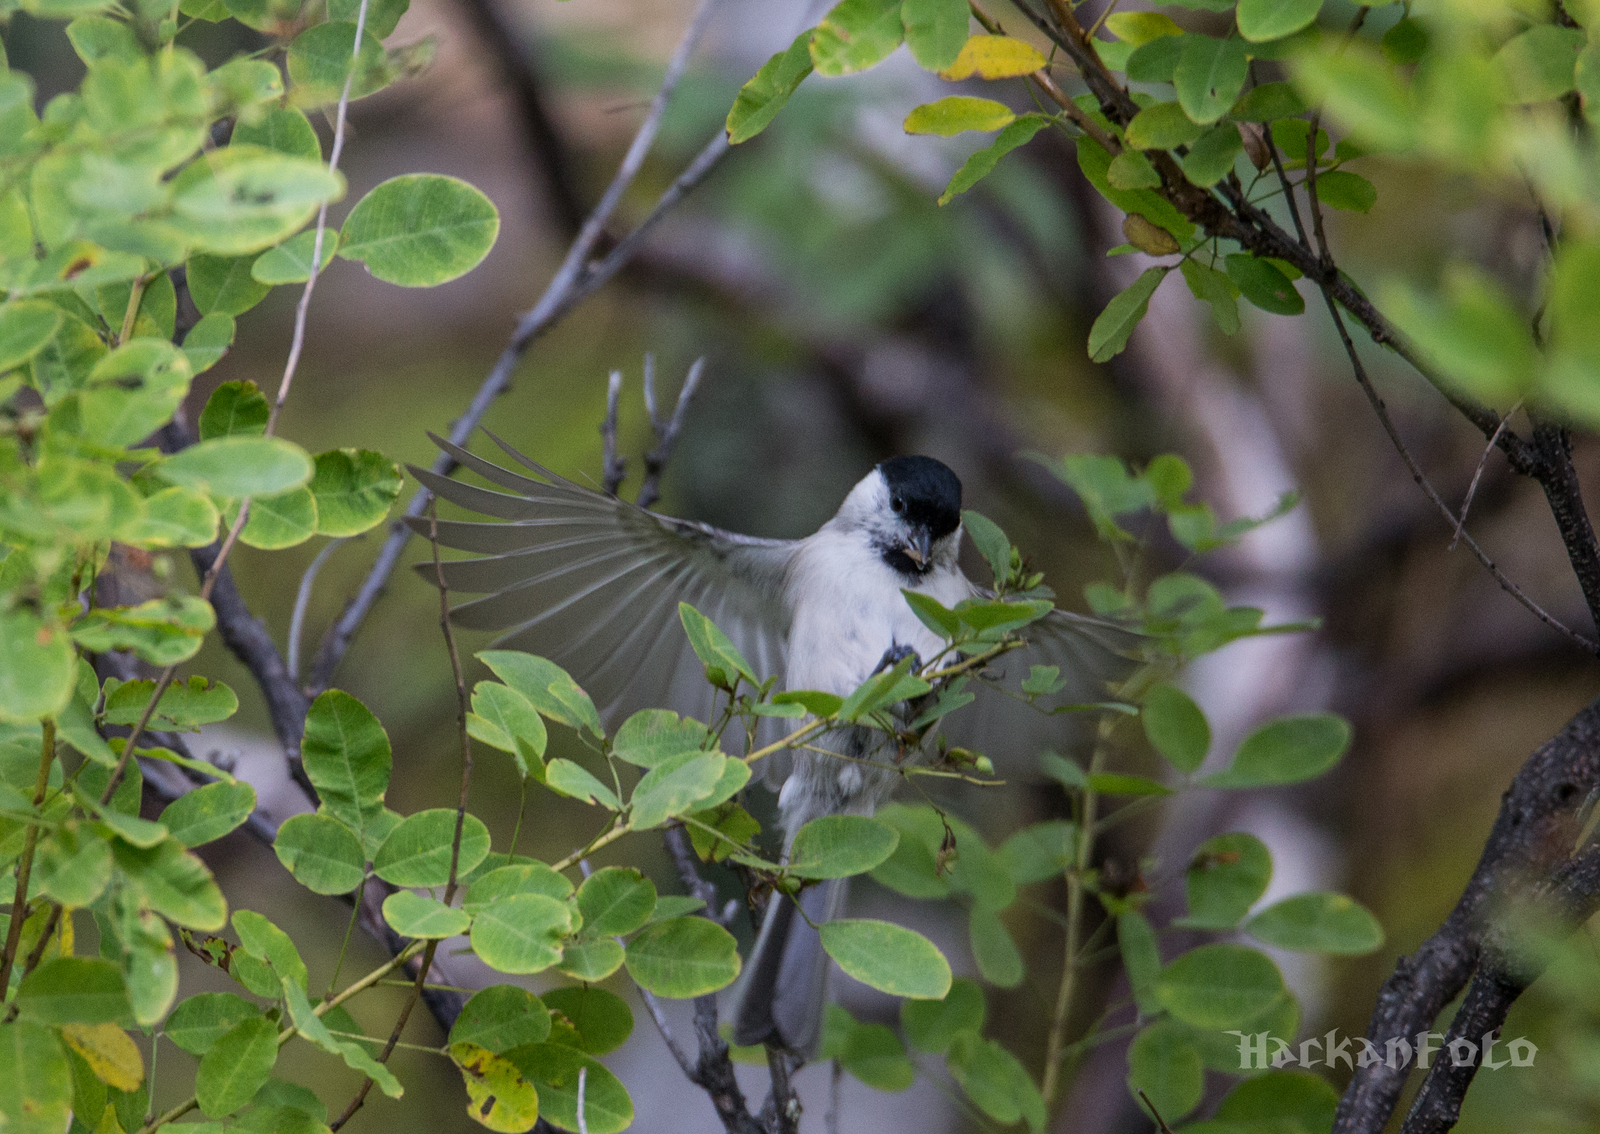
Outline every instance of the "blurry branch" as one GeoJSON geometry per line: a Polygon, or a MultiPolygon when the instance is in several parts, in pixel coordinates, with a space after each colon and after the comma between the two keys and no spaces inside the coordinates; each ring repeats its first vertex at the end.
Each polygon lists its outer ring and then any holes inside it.
{"type": "Polygon", "coordinates": [[[687,408],[699,384],[705,365],[704,357],[698,359],[691,365],[670,418],[663,420],[658,414],[654,383],[654,357],[648,354],[645,359],[644,380],[644,393],[647,410],[656,439],[656,445],[645,455],[645,479],[639,491],[636,502],[640,508],[648,508],[660,498],[660,479],[671,456],[681,429],[687,408]]]}
{"type": "Polygon", "coordinates": [[[607,411],[600,428],[603,446],[603,475],[602,490],[608,496],[615,497],[626,474],[626,458],[619,455],[617,449],[618,416],[622,376],[621,371],[613,370],[609,377],[607,391],[607,411]]]}
{"type": "MultiPolygon", "coordinates": [[[[583,225],[568,254],[536,305],[522,317],[509,343],[463,415],[451,426],[450,441],[464,446],[494,400],[509,388],[512,372],[529,346],[569,311],[604,285],[631,259],[652,227],[706,176],[729,147],[721,130],[661,196],[649,214],[605,256],[592,259],[613,212],[637,175],[655,139],[665,109],[716,6],[717,0],[702,0],[667,66],[663,81],[611,184],[583,225]]],[[[308,686],[315,691],[326,688],[352,640],[385,587],[411,534],[404,519],[420,517],[426,505],[427,490],[419,490],[408,506],[404,517],[395,523],[375,563],[350,605],[324,636],[312,669],[308,686]]],[[[457,463],[445,453],[432,466],[437,475],[451,475],[457,463]]]]}
{"type": "Polygon", "coordinates": [[[585,218],[574,182],[571,155],[550,115],[539,76],[529,56],[529,47],[495,0],[460,0],[461,7],[495,60],[514,97],[528,143],[544,181],[549,206],[561,235],[568,239],[576,238],[585,218]]]}
{"type": "Polygon", "coordinates": [[[319,551],[303,574],[297,590],[296,599],[292,614],[287,643],[287,669],[291,681],[298,682],[300,670],[300,647],[305,617],[313,592],[316,578],[337,548],[346,542],[346,538],[335,538],[319,551]]]}
{"type": "MultiPolygon", "coordinates": [[[[769,1114],[787,1114],[794,1096],[784,1075],[780,1096],[779,1077],[775,1072],[773,1090],[759,1118],[751,1115],[735,1076],[728,1045],[719,1034],[716,994],[696,997],[693,1006],[698,1053],[692,1061],[669,1038],[668,1043],[688,1079],[707,1093],[727,1134],[777,1134],[782,1128],[770,1122],[769,1114]],[[775,1105],[773,1100],[781,1098],[781,1105],[775,1105]]],[[[664,840],[688,893],[706,903],[703,916],[724,927],[737,911],[737,905],[731,901],[725,909],[718,912],[716,887],[700,875],[695,855],[681,826],[675,826],[667,831],[664,840]]]]}

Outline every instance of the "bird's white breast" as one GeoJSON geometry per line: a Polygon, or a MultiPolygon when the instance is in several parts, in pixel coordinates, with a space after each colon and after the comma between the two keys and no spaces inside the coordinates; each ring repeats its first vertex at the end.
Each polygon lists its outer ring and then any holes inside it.
{"type": "Polygon", "coordinates": [[[875,671],[887,650],[895,646],[910,646],[925,663],[941,649],[944,642],[921,623],[904,599],[902,587],[927,594],[949,607],[974,593],[970,582],[955,568],[937,568],[913,583],[889,567],[860,532],[838,530],[830,525],[803,541],[791,564],[789,582],[791,613],[786,688],[817,689],[845,696],[875,671]]]}

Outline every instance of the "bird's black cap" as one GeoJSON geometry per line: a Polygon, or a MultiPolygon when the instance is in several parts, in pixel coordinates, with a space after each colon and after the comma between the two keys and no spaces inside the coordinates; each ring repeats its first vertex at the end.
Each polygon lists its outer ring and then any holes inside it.
{"type": "Polygon", "coordinates": [[[888,486],[894,511],[913,523],[923,527],[936,539],[953,532],[960,523],[962,483],[949,468],[937,460],[923,456],[901,456],[884,461],[877,467],[888,486]]]}

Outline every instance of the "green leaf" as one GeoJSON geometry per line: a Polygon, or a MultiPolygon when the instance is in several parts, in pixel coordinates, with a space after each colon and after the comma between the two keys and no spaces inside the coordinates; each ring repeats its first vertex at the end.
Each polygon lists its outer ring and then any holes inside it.
{"type": "MultiPolygon", "coordinates": [[[[454,808],[438,808],[423,811],[408,817],[391,832],[378,849],[373,860],[374,871],[382,878],[398,886],[413,887],[443,886],[450,880],[452,855],[458,814],[454,808]]],[[[462,817],[461,836],[457,874],[462,877],[487,856],[490,846],[490,836],[487,827],[475,816],[467,814],[462,817]]]]}
{"type": "Polygon", "coordinates": [[[1366,179],[1357,174],[1344,170],[1331,170],[1318,175],[1316,185],[1318,199],[1324,204],[1341,210],[1365,213],[1376,203],[1377,195],[1376,188],[1366,179]]]}
{"type": "Polygon", "coordinates": [[[1245,1129],[1265,1123],[1308,1134],[1319,1134],[1332,1130],[1339,1099],[1337,1091],[1317,1074],[1303,1071],[1277,1070],[1239,1084],[1220,1103],[1215,1116],[1217,1121],[1235,1129],[1245,1129]]]}
{"type": "Polygon", "coordinates": [[[373,827],[384,811],[384,799],[389,782],[392,760],[389,739],[375,717],[355,698],[341,691],[331,690],[319,696],[308,711],[302,747],[303,766],[316,789],[327,812],[363,836],[363,845],[368,853],[377,850],[373,827]]]}
{"type": "Polygon", "coordinates": [[[275,437],[232,435],[202,441],[168,457],[158,466],[158,474],[171,483],[207,491],[223,497],[270,496],[304,484],[310,480],[313,470],[311,458],[299,446],[275,437]]]}
{"type": "Polygon", "coordinates": [[[970,12],[965,0],[904,0],[901,11],[905,42],[918,65],[929,71],[940,72],[954,64],[968,39],[970,12]]]}
{"type": "Polygon", "coordinates": [[[80,396],[81,426],[85,435],[107,445],[124,446],[138,442],[170,418],[187,393],[192,373],[186,356],[168,341],[152,338],[134,338],[99,358],[87,375],[87,388],[80,396]]]}
{"type": "Polygon", "coordinates": [[[562,952],[560,941],[570,932],[572,925],[571,910],[567,904],[542,894],[517,893],[494,902],[477,911],[471,930],[471,943],[480,960],[497,971],[514,974],[539,972],[559,962],[562,952]]]}
{"type": "Polygon", "coordinates": [[[62,321],[62,310],[54,304],[41,300],[23,300],[0,305],[0,372],[11,370],[26,361],[54,337],[62,321]]]}
{"type": "Polygon", "coordinates": [[[1237,12],[1237,22],[1241,36],[1252,42],[1262,42],[1279,39],[1297,32],[1314,23],[1324,0],[1240,0],[1237,12]]]}
{"type": "Polygon", "coordinates": [[[1180,772],[1192,773],[1201,765],[1210,746],[1211,736],[1209,725],[1202,710],[1186,693],[1169,683],[1158,683],[1147,692],[1141,714],[1144,731],[1152,746],[1180,772]]]}
{"type": "Polygon", "coordinates": [[[578,1130],[577,1091],[580,1071],[585,1073],[584,1125],[591,1134],[617,1134],[632,1124],[635,1115],[632,1101],[622,1083],[603,1065],[575,1049],[554,1043],[524,1045],[507,1052],[504,1058],[515,1066],[526,1079],[537,1087],[543,1117],[553,1125],[568,1130],[578,1130]]]}
{"type": "Polygon", "coordinates": [[[1274,264],[1246,253],[1236,253],[1226,256],[1226,274],[1252,304],[1271,313],[1282,315],[1298,315],[1305,311],[1304,301],[1287,277],[1274,264]]]}
{"type": "Polygon", "coordinates": [[[1149,300],[1170,269],[1166,267],[1154,267],[1145,270],[1133,284],[1111,300],[1095,321],[1090,330],[1088,345],[1089,357],[1096,362],[1106,362],[1124,349],[1132,332],[1147,312],[1149,300]]]}
{"type": "Polygon", "coordinates": [[[186,661],[199,651],[204,637],[215,625],[215,615],[208,602],[193,596],[174,594],[162,599],[156,599],[134,607],[113,607],[92,609],[73,629],[73,639],[88,652],[103,652],[118,649],[130,650],[142,659],[163,666],[186,661]]]}
{"type": "Polygon", "coordinates": [[[660,996],[676,999],[688,999],[716,991],[732,983],[740,971],[740,960],[735,939],[719,925],[701,917],[680,917],[650,924],[630,941],[626,950],[626,963],[629,974],[642,987],[660,996]]]}
{"type": "Polygon", "coordinates": [[[1050,124],[1050,118],[1040,114],[1023,114],[1003,128],[992,143],[970,155],[949,182],[937,202],[942,207],[956,196],[969,190],[992,171],[1002,157],[1030,140],[1036,134],[1050,124]]]}
{"type": "Polygon", "coordinates": [[[0,720],[25,721],[53,715],[65,708],[72,698],[76,671],[76,657],[70,637],[64,628],[49,626],[25,608],[0,615],[0,720]]]}
{"type": "Polygon", "coordinates": [[[970,1099],[985,1113],[998,1122],[1008,1124],[1026,1117],[1032,1130],[1038,1132],[1044,1129],[1046,1121],[1045,1106],[1037,1088],[1021,1064],[999,1044],[965,1032],[952,1043],[946,1061],[948,1069],[970,1099]]]}
{"type": "Polygon", "coordinates": [[[1016,120],[1016,114],[1002,103],[993,100],[968,96],[950,96],[912,109],[902,125],[907,134],[930,134],[946,137],[969,131],[989,132],[1001,129],[1016,120]]]}
{"type": "Polygon", "coordinates": [[[132,1022],[132,1011],[123,974],[110,960],[83,957],[58,957],[42,963],[23,979],[15,997],[15,1004],[20,1019],[36,1023],[56,1025],[74,1023],[89,1024],[108,1023],[127,1024],[132,1022]]]}
{"type": "Polygon", "coordinates": [[[245,951],[257,959],[268,963],[279,978],[286,983],[293,983],[303,990],[308,986],[308,974],[304,962],[290,937],[262,914],[247,910],[236,910],[232,916],[231,923],[245,951]]]}
{"type": "Polygon", "coordinates": [[[838,712],[844,703],[843,698],[831,693],[812,690],[793,690],[776,693],[771,700],[776,704],[799,704],[808,712],[817,717],[828,717],[838,712]]]}
{"type": "Polygon", "coordinates": [[[642,768],[655,768],[668,758],[703,749],[708,737],[707,727],[694,719],[682,718],[669,710],[645,709],[632,715],[619,728],[613,740],[612,755],[642,768]]]}
{"type": "Polygon", "coordinates": [[[721,861],[742,849],[761,831],[761,825],[750,813],[736,803],[728,802],[716,808],[694,812],[688,817],[696,822],[686,825],[695,852],[704,861],[713,862],[721,861]],[[709,827],[719,834],[714,835],[705,829],[709,827]]]}
{"type": "Polygon", "coordinates": [[[626,1001],[615,994],[600,988],[571,986],[549,990],[543,998],[551,1013],[559,1016],[561,1040],[553,1040],[593,1055],[603,1055],[621,1047],[633,1032],[634,1019],[626,1001]]]}
{"type": "Polygon", "coordinates": [[[1105,773],[1096,773],[1088,776],[1087,787],[1097,793],[1110,795],[1147,796],[1159,796],[1172,794],[1171,789],[1160,783],[1147,777],[1105,773]]]}
{"type": "Polygon", "coordinates": [[[1155,994],[1155,987],[1161,968],[1161,962],[1154,930],[1144,915],[1136,910],[1127,910],[1117,916],[1118,942],[1124,965],[1140,1016],[1153,1015],[1161,1009],[1155,994]]]}
{"type": "Polygon", "coordinates": [[[222,927],[226,914],[227,903],[205,863],[170,838],[152,848],[138,848],[120,840],[112,846],[117,867],[127,878],[128,885],[156,912],[178,924],[203,931],[214,931],[222,927]]]}
{"type": "Polygon", "coordinates": [[[199,374],[209,369],[225,355],[233,343],[236,327],[234,318],[228,315],[212,314],[202,317],[184,336],[182,346],[192,373],[199,374]]]}
{"type": "Polygon", "coordinates": [[[542,1042],[550,1035],[551,1025],[550,1015],[540,998],[524,989],[511,985],[501,984],[482,989],[472,995],[460,1012],[449,1034],[449,1044],[471,1043],[498,1055],[521,1044],[542,1042]]]}
{"type": "Polygon", "coordinates": [[[1023,959],[1013,939],[996,912],[977,905],[969,914],[969,941],[975,961],[984,980],[998,987],[1013,988],[1020,985],[1025,974],[1023,959]]]}
{"type": "Polygon", "coordinates": [[[1243,140],[1237,126],[1231,122],[1223,121],[1209,129],[1191,145],[1189,153],[1181,159],[1180,164],[1189,180],[1208,189],[1233,172],[1237,158],[1243,148],[1243,140]]]}
{"type": "Polygon", "coordinates": [[[412,174],[389,179],[368,192],[348,214],[341,231],[340,257],[363,262],[373,277],[405,287],[431,287],[459,277],[478,265],[492,248],[499,231],[499,216],[492,202],[479,190],[459,179],[433,174],[412,174]]]}
{"type": "Polygon", "coordinates": [[[470,914],[476,914],[503,898],[518,894],[538,894],[563,902],[573,893],[572,883],[544,863],[528,862],[495,868],[473,880],[463,900],[463,908],[470,914]]]}
{"type": "Polygon", "coordinates": [[[1218,39],[1204,35],[1192,34],[1186,37],[1173,80],[1179,103],[1192,120],[1201,124],[1215,122],[1226,114],[1238,99],[1248,75],[1249,62],[1242,41],[1235,39],[1218,39]]]}
{"type": "Polygon", "coordinates": [[[261,1017],[261,1009],[234,993],[211,992],[192,996],[177,1005],[163,1024],[162,1033],[180,1048],[196,1056],[203,1056],[221,1036],[243,1021],[261,1017]]]}
{"type": "Polygon", "coordinates": [[[981,1030],[985,1017],[985,1000],[980,986],[969,978],[954,979],[947,994],[941,1000],[902,1000],[900,1007],[901,1022],[907,1040],[915,1050],[931,1054],[943,1054],[958,1036],[964,1033],[976,1034],[981,1030]]]}
{"type": "Polygon", "coordinates": [[[1301,782],[1324,773],[1340,759],[1349,746],[1351,730],[1348,722],[1333,714],[1310,714],[1280,718],[1252,733],[1240,746],[1229,768],[1204,778],[1201,782],[1207,786],[1231,788],[1270,786],[1301,782]]]}
{"type": "Polygon", "coordinates": [[[321,1018],[316,1015],[299,984],[285,981],[283,987],[284,998],[292,1021],[301,1036],[324,1051],[341,1056],[348,1067],[370,1077],[391,1099],[403,1096],[403,1087],[388,1068],[372,1057],[359,1043],[335,1038],[321,1018]]]}
{"type": "Polygon", "coordinates": [[[839,878],[868,872],[891,856],[899,842],[899,832],[886,824],[870,818],[852,815],[831,815],[812,820],[804,825],[795,836],[788,858],[787,869],[796,876],[809,879],[839,878]]]}
{"type": "Polygon", "coordinates": [[[1375,50],[1359,42],[1341,43],[1337,49],[1300,57],[1296,70],[1302,93],[1313,103],[1324,103],[1330,119],[1347,127],[1354,142],[1375,150],[1401,149],[1411,144],[1418,117],[1408,93],[1392,65],[1375,50]]]}
{"type": "MultiPolygon", "coordinates": [[[[988,563],[997,587],[1009,576],[1011,565],[1011,541],[1004,531],[991,520],[976,511],[963,510],[961,514],[963,528],[988,563]]],[[[907,594],[908,600],[913,592],[902,592],[907,594]]]]}
{"type": "Polygon", "coordinates": [[[1170,149],[1191,144],[1205,132],[1204,126],[1193,122],[1178,102],[1164,102],[1141,109],[1129,123],[1126,131],[1127,143],[1139,150],[1170,149]]]}
{"type": "Polygon", "coordinates": [[[237,435],[248,436],[263,434],[270,416],[270,406],[253,381],[231,381],[219,385],[210,396],[200,416],[198,425],[200,438],[204,440],[237,435]]]}
{"type": "Polygon", "coordinates": [[[1237,307],[1237,289],[1226,275],[1191,258],[1180,261],[1179,268],[1194,297],[1210,304],[1214,320],[1223,332],[1231,335],[1238,332],[1240,325],[1237,307]]]}
{"type": "Polygon", "coordinates": [[[5,1116],[8,1134],[58,1134],[67,1128],[73,1096],[71,1072],[67,1057],[54,1033],[45,1026],[20,1019],[0,1026],[0,1115],[5,1116]]]}
{"type": "Polygon", "coordinates": [[[513,1134],[531,1129],[539,1118],[540,1098],[536,1086],[525,1078],[517,1066],[507,1059],[471,1042],[452,1042],[449,1049],[450,1056],[461,1071],[468,1098],[467,1113],[472,1120],[491,1130],[513,1134]]]}
{"type": "Polygon", "coordinates": [[[679,607],[680,618],[692,647],[703,664],[710,669],[718,669],[730,679],[735,673],[754,686],[762,684],[747,660],[721,629],[688,603],[680,602],[679,607]]]}
{"type": "Polygon", "coordinates": [[[1011,835],[996,853],[1013,880],[1019,886],[1059,878],[1075,860],[1078,832],[1076,825],[1065,820],[1052,820],[1031,825],[1011,835]]]}
{"type": "MultiPolygon", "coordinates": [[[[310,277],[312,257],[315,249],[317,232],[314,227],[293,236],[283,243],[260,254],[251,267],[252,278],[268,286],[305,283],[310,277]]],[[[319,271],[325,270],[337,251],[340,237],[336,230],[324,229],[319,271]]]]}
{"type": "Polygon", "coordinates": [[[823,948],[848,975],[884,993],[913,999],[942,999],[949,991],[952,979],[948,963],[935,945],[919,933],[887,922],[867,919],[841,919],[825,923],[820,928],[823,948]]]}
{"type": "MultiPolygon", "coordinates": [[[[289,155],[317,161],[322,161],[321,145],[315,130],[303,112],[291,107],[271,107],[254,122],[240,122],[235,126],[232,136],[232,143],[254,145],[289,155]]],[[[251,266],[247,263],[246,272],[251,266]]],[[[329,16],[336,19],[343,17],[329,16]]]]}
{"type": "Polygon", "coordinates": [[[190,258],[187,266],[189,291],[197,307],[203,314],[238,316],[256,305],[270,292],[270,287],[255,280],[250,274],[255,256],[227,257],[197,253],[190,258]]]}
{"type": "Polygon", "coordinates": [[[1538,366],[1539,353],[1528,328],[1528,322],[1501,284],[1480,270],[1455,264],[1445,272],[1443,297],[1426,296],[1398,281],[1383,288],[1383,309],[1450,382],[1476,397],[1507,402],[1523,394],[1538,366]]]}
{"type": "Polygon", "coordinates": [[[360,839],[346,824],[325,813],[295,815],[280,825],[274,847],[277,857],[301,885],[318,894],[343,894],[357,888],[365,874],[364,864],[366,860],[360,839]]]}
{"type": "Polygon", "coordinates": [[[692,807],[696,801],[706,799],[721,778],[727,758],[723,753],[691,751],[671,757],[648,772],[639,782],[630,798],[631,822],[635,829],[648,829],[692,807]]]}
{"type": "Polygon", "coordinates": [[[1263,909],[1245,924],[1244,930],[1266,944],[1293,951],[1346,955],[1359,955],[1372,952],[1382,945],[1384,936],[1381,926],[1369,911],[1349,897],[1338,893],[1315,892],[1296,895],[1263,909]]]}
{"type": "Polygon", "coordinates": [[[1273,82],[1260,84],[1245,93],[1232,109],[1231,116],[1237,120],[1262,123],[1289,118],[1304,113],[1307,108],[1304,101],[1288,82],[1273,82]]]}
{"type": "Polygon", "coordinates": [[[290,95],[298,105],[307,107],[339,101],[347,79],[354,69],[354,78],[350,85],[349,98],[353,101],[375,93],[394,79],[396,74],[389,62],[381,44],[371,28],[364,29],[359,56],[354,52],[356,25],[354,18],[320,23],[304,30],[289,44],[286,63],[292,86],[290,95]]]}
{"type": "Polygon", "coordinates": [[[884,1024],[867,1024],[852,1028],[838,1057],[840,1065],[857,1079],[876,1090],[894,1092],[906,1090],[916,1081],[916,1068],[907,1056],[901,1039],[884,1024]]]}
{"type": "Polygon", "coordinates": [[[1191,928],[1232,929],[1266,890],[1272,871],[1271,854],[1257,837],[1240,832],[1216,836],[1203,842],[1196,850],[1187,868],[1185,882],[1189,914],[1175,923],[1191,928]]]}
{"type": "Polygon", "coordinates": [[[1579,53],[1585,48],[1587,40],[1584,30],[1540,23],[1507,41],[1494,56],[1494,63],[1504,76],[1514,101],[1520,103],[1536,103],[1558,98],[1573,90],[1575,83],[1575,67],[1579,53]]]}
{"type": "Polygon", "coordinates": [[[485,681],[477,683],[472,696],[473,712],[468,715],[467,726],[469,734],[475,739],[512,754],[520,776],[527,777],[531,768],[538,769],[547,744],[547,731],[541,717],[528,699],[507,685],[485,681]]]}
{"type": "Polygon", "coordinates": [[[217,1039],[201,1059],[195,1081],[195,1091],[201,1111],[209,1118],[222,1118],[249,1103],[271,1075],[278,1051],[277,1026],[265,1018],[257,1017],[243,1020],[217,1039]]]}
{"type": "Polygon", "coordinates": [[[768,126],[813,68],[810,52],[810,42],[813,32],[809,28],[799,34],[787,50],[774,54],[741,89],[727,116],[725,127],[730,144],[740,144],[758,135],[768,126]]]}
{"type": "Polygon", "coordinates": [[[1130,1046],[1128,1056],[1129,1072],[1128,1089],[1136,1098],[1141,1091],[1164,1120],[1176,1122],[1188,1115],[1199,1105],[1204,1093],[1203,1067],[1199,1050],[1191,1041],[1187,1029],[1170,1021],[1161,1021],[1142,1030],[1130,1046]]]}
{"type": "Polygon", "coordinates": [[[409,890],[401,890],[389,896],[383,903],[382,910],[385,920],[398,933],[406,937],[425,939],[440,939],[455,936],[466,932],[472,920],[468,914],[434,899],[425,897],[409,890]]]}
{"type": "Polygon", "coordinates": [[[602,783],[586,769],[572,761],[560,758],[549,760],[545,770],[545,783],[552,791],[587,803],[597,803],[613,811],[621,810],[623,806],[611,789],[602,783]]]}
{"type": "Polygon", "coordinates": [[[195,847],[223,837],[244,823],[256,806],[256,794],[254,788],[243,782],[228,783],[218,782],[197,787],[167,806],[160,815],[160,822],[167,827],[172,836],[187,847],[195,847]]]}
{"type": "Polygon", "coordinates": [[[1111,185],[1119,189],[1155,188],[1161,185],[1160,175],[1141,151],[1129,148],[1113,158],[1107,172],[1107,178],[1111,185]]]}
{"type": "Polygon", "coordinates": [[[309,488],[316,499],[317,530],[321,534],[346,538],[367,531],[381,523],[403,487],[403,478],[397,464],[372,451],[346,448],[332,450],[318,455],[309,488]]]}
{"type": "Polygon", "coordinates": [[[103,893],[111,878],[112,852],[106,840],[77,824],[67,824],[40,842],[34,864],[35,880],[40,891],[69,909],[87,907],[103,893]]]}
{"type": "MultiPolygon", "coordinates": [[[[258,496],[251,499],[250,512],[239,539],[247,545],[266,550],[277,550],[298,545],[316,534],[318,525],[317,502],[309,488],[303,485],[271,496],[258,496]]],[[[236,502],[223,513],[225,522],[231,524],[238,514],[238,506],[236,502]]]]}
{"type": "Polygon", "coordinates": [[[1259,951],[1238,945],[1214,944],[1200,946],[1176,958],[1164,968],[1156,986],[1156,998],[1175,1018],[1199,1028],[1222,1029],[1239,1026],[1265,1009],[1284,989],[1282,977],[1274,963],[1259,951]]]}
{"type": "Polygon", "coordinates": [[[624,947],[617,940],[607,937],[596,938],[585,937],[565,944],[558,971],[573,979],[588,982],[597,982],[605,979],[622,967],[625,959],[624,947]]]}
{"type": "Polygon", "coordinates": [[[631,933],[645,925],[650,919],[656,904],[655,884],[633,868],[605,867],[588,877],[577,891],[576,901],[583,918],[583,930],[586,935],[603,936],[619,936],[631,933]]]}
{"type": "Polygon", "coordinates": [[[563,669],[546,659],[517,651],[489,650],[475,654],[503,682],[526,697],[542,715],[576,729],[587,728],[597,737],[605,737],[598,714],[590,698],[563,669]]]}
{"type": "MultiPolygon", "coordinates": [[[[174,212],[170,222],[206,252],[224,255],[244,255],[277,243],[303,227],[322,204],[343,196],[344,178],[320,162],[293,157],[252,146],[232,145],[200,155],[170,182],[174,212]]],[[[331,25],[324,24],[310,30],[314,32],[331,25]]]]}
{"type": "Polygon", "coordinates": [[[877,65],[899,46],[904,36],[900,0],[841,0],[816,27],[810,42],[810,53],[818,75],[837,77],[862,71],[877,65]]]}
{"type": "MultiPolygon", "coordinates": [[[[384,39],[393,33],[400,19],[408,10],[410,0],[368,0],[365,28],[379,39],[384,39]]],[[[328,18],[334,20],[356,20],[361,6],[360,0],[330,0],[328,7],[328,18]]]]}

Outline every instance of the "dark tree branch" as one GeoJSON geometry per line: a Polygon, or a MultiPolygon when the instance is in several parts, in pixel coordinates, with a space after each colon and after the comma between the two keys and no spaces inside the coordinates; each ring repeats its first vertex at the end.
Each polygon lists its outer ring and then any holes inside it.
{"type": "Polygon", "coordinates": [[[705,358],[699,358],[691,365],[670,418],[663,419],[658,415],[654,384],[654,357],[646,356],[644,382],[646,406],[657,444],[645,455],[645,478],[636,500],[639,507],[648,508],[660,498],[660,481],[674,449],[689,404],[699,384],[705,365],[705,358]]]}
{"type": "Polygon", "coordinates": [[[542,84],[530,57],[530,50],[495,0],[460,0],[461,6],[490,52],[514,97],[526,139],[544,181],[549,206],[560,232],[569,240],[576,236],[583,224],[584,214],[573,178],[571,156],[547,108],[542,84]]]}

